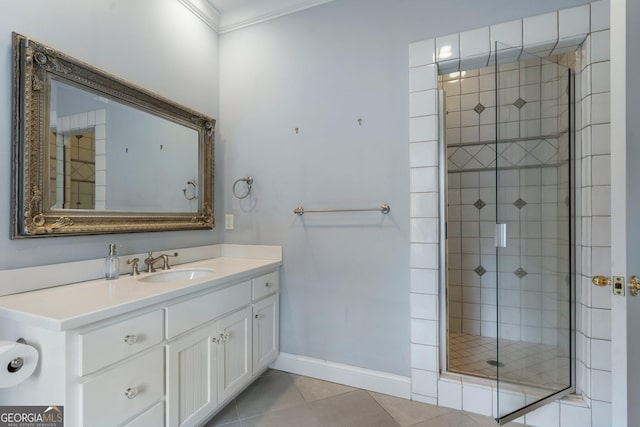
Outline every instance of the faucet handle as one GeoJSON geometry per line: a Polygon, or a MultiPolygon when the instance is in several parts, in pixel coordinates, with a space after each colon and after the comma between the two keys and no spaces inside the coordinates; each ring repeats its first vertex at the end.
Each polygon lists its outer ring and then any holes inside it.
{"type": "Polygon", "coordinates": [[[132,276],[136,276],[140,274],[139,272],[139,268],[138,264],[140,260],[136,257],[137,258],[129,259],[125,262],[132,265],[132,276]]]}
{"type": "Polygon", "coordinates": [[[169,260],[168,258],[171,257],[176,257],[178,256],[178,252],[174,252],[173,255],[167,254],[162,254],[161,256],[163,260],[163,265],[162,269],[165,270],[166,270],[170,269],[169,260]]]}

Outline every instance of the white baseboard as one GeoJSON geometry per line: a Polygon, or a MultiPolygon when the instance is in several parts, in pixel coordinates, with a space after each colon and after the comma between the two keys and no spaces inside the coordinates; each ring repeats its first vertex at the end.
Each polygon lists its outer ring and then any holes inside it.
{"type": "Polygon", "coordinates": [[[280,353],[278,358],[270,367],[275,369],[354,387],[407,399],[411,398],[410,378],[406,377],[358,367],[297,355],[285,353],[280,353]]]}

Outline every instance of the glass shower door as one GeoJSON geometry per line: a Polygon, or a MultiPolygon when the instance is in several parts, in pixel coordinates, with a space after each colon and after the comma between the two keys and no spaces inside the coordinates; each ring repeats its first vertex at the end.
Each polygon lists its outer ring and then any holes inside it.
{"type": "Polygon", "coordinates": [[[543,59],[525,52],[518,56],[519,50],[498,44],[496,59],[496,254],[497,356],[495,361],[497,376],[497,418],[501,425],[573,390],[572,360],[574,352],[572,328],[572,311],[571,196],[569,191],[571,184],[571,74],[567,65],[568,55],[543,59]]]}

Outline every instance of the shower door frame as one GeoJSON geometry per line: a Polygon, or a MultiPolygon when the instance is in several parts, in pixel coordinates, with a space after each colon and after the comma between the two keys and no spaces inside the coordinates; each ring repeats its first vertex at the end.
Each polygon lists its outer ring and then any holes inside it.
{"type": "MultiPolygon", "coordinates": [[[[569,335],[569,386],[556,391],[550,391],[547,396],[527,404],[525,395],[525,405],[502,416],[500,414],[500,399],[503,384],[512,385],[509,381],[501,380],[499,363],[496,372],[496,420],[501,426],[549,403],[571,394],[575,392],[576,376],[575,372],[576,358],[576,345],[575,330],[576,324],[575,309],[576,305],[575,220],[575,176],[575,137],[574,133],[575,125],[575,75],[574,70],[558,63],[557,67],[562,67],[567,74],[567,106],[569,110],[567,127],[568,161],[567,179],[568,201],[568,241],[567,248],[568,252],[569,301],[569,323],[568,327],[569,335]]],[[[495,140],[497,154],[497,146],[501,139],[500,128],[501,120],[500,115],[501,105],[498,93],[500,89],[500,52],[508,53],[514,47],[495,41],[494,60],[496,83],[495,91],[496,97],[496,136],[495,140]]],[[[499,299],[501,278],[500,270],[501,248],[498,244],[496,228],[496,295],[497,316],[496,320],[498,329],[496,346],[497,360],[500,361],[500,303],[499,299]]],[[[496,219],[497,229],[501,222],[499,205],[501,184],[498,175],[499,166],[498,155],[496,154],[496,219]]],[[[529,58],[538,58],[544,67],[544,62],[551,63],[549,59],[523,49],[517,62],[521,62],[523,56],[529,58]]],[[[519,87],[524,84],[520,80],[519,87]]],[[[505,230],[505,242],[507,238],[505,230]]]]}
{"type": "MultiPolygon", "coordinates": [[[[441,283],[439,301],[440,322],[439,326],[440,338],[440,361],[441,373],[449,374],[469,379],[470,384],[474,382],[484,384],[490,381],[492,391],[495,395],[495,399],[499,399],[499,375],[494,379],[488,379],[471,375],[450,371],[448,369],[449,336],[448,331],[448,302],[447,287],[448,283],[447,240],[447,226],[448,214],[447,210],[448,176],[447,149],[445,137],[445,119],[446,115],[444,89],[439,88],[437,100],[438,120],[438,153],[439,167],[438,176],[440,184],[439,210],[441,219],[439,230],[440,243],[439,248],[439,279],[441,283]]],[[[576,346],[575,330],[576,320],[576,298],[575,289],[576,285],[575,242],[575,184],[575,133],[575,77],[574,70],[569,68],[569,127],[568,131],[569,137],[569,221],[570,301],[570,386],[544,398],[523,406],[519,409],[501,417],[496,413],[496,422],[500,425],[510,422],[547,404],[560,399],[575,392],[576,376],[575,368],[576,346]]],[[[500,276],[496,273],[496,283],[500,276]]],[[[496,78],[499,71],[496,66],[496,78]]],[[[498,89],[496,84],[496,98],[498,89]]],[[[498,123],[496,116],[496,128],[498,123]]],[[[496,115],[498,109],[496,104],[496,115]]],[[[496,142],[498,136],[496,131],[496,142]]]]}

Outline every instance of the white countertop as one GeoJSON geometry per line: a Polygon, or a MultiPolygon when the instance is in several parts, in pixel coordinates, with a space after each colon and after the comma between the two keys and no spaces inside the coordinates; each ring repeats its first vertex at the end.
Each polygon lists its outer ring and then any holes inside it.
{"type": "Polygon", "coordinates": [[[0,317],[29,323],[31,325],[58,331],[73,329],[98,321],[163,302],[195,292],[229,283],[237,279],[263,274],[280,266],[282,260],[232,257],[224,256],[207,260],[188,263],[173,267],[172,270],[188,268],[209,268],[215,270],[211,276],[189,281],[156,283],[141,282],[138,280],[149,273],[142,273],[137,278],[130,275],[121,276],[118,280],[99,279],[80,283],[21,293],[0,297],[0,317]]]}

